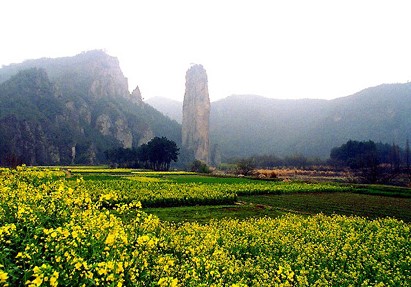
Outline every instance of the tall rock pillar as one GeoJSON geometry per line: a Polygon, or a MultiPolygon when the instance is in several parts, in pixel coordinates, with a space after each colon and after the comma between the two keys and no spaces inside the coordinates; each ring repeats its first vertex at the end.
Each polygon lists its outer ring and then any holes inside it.
{"type": "Polygon", "coordinates": [[[195,158],[209,165],[209,126],[210,106],[210,102],[208,90],[208,81],[206,72],[202,65],[193,65],[186,73],[186,79],[184,100],[183,107],[182,134],[182,146],[193,153],[195,158]]]}

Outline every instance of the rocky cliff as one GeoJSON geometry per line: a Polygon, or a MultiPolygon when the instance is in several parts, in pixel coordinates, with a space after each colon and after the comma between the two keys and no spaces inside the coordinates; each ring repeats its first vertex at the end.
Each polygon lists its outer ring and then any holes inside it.
{"type": "Polygon", "coordinates": [[[208,81],[206,72],[202,65],[193,65],[186,73],[186,86],[183,105],[182,136],[182,146],[188,150],[193,152],[195,159],[200,160],[208,164],[209,162],[209,126],[210,106],[210,102],[208,90],[208,81]]]}
{"type": "Polygon", "coordinates": [[[127,81],[122,72],[117,59],[101,51],[90,51],[73,57],[32,60],[4,67],[0,71],[0,104],[0,136],[4,139],[0,146],[0,162],[11,156],[29,164],[70,164],[74,163],[93,164],[104,161],[104,151],[110,148],[119,147],[130,148],[145,142],[154,136],[165,136],[179,143],[181,139],[180,126],[144,103],[138,87],[130,94],[127,81]]]}

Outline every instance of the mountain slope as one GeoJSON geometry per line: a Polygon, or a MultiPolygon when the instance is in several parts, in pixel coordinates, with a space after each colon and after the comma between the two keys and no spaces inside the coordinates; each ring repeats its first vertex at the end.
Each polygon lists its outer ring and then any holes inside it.
{"type": "MultiPolygon", "coordinates": [[[[378,142],[404,144],[407,138],[411,138],[411,83],[404,84],[386,84],[366,89],[350,96],[333,100],[314,100],[310,99],[296,100],[277,100],[254,95],[236,95],[211,103],[210,128],[211,145],[218,144],[222,154],[223,158],[251,156],[257,154],[273,154],[284,156],[300,153],[307,156],[327,158],[331,149],[344,143],[350,139],[355,140],[372,140],[378,142]]],[[[173,114],[181,111],[181,105],[160,107],[153,100],[152,105],[165,113],[173,114]]]]}
{"type": "MultiPolygon", "coordinates": [[[[390,143],[394,142],[401,145],[405,143],[406,139],[411,137],[411,83],[404,84],[386,84],[371,88],[366,89],[348,97],[341,98],[331,101],[325,117],[318,125],[313,127],[309,133],[309,138],[317,138],[322,140],[312,145],[310,153],[322,156],[329,154],[329,147],[338,146],[350,139],[359,140],[372,140],[377,142],[390,143]]],[[[310,139],[306,136],[300,138],[295,144],[294,148],[297,150],[303,150],[304,143],[310,139]]]]}
{"type": "Polygon", "coordinates": [[[20,64],[14,64],[0,69],[0,136],[4,139],[0,145],[0,160],[4,164],[7,158],[12,156],[27,164],[45,164],[98,163],[104,161],[104,150],[115,147],[132,147],[148,141],[154,136],[165,136],[179,143],[181,139],[181,128],[179,124],[167,118],[150,106],[142,102],[141,97],[137,92],[129,93],[127,80],[122,73],[117,59],[108,55],[101,51],[92,51],[72,57],[53,59],[30,60],[20,64]]]}
{"type": "Polygon", "coordinates": [[[234,96],[212,103],[211,122],[211,128],[212,142],[220,144],[223,155],[227,157],[238,156],[247,156],[255,154],[268,154],[287,155],[299,153],[309,156],[327,158],[332,147],[340,145],[350,139],[357,140],[373,140],[379,142],[403,144],[411,135],[411,83],[382,85],[364,90],[351,96],[328,101],[324,100],[277,100],[254,96],[234,96]]]}

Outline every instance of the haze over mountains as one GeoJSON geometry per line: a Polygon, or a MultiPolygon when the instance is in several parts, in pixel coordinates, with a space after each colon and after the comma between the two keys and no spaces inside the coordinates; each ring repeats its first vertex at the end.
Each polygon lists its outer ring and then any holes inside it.
{"type": "MultiPolygon", "coordinates": [[[[44,164],[92,164],[104,162],[104,151],[116,147],[136,147],[156,136],[164,136],[181,146],[181,123],[182,103],[166,99],[152,98],[143,103],[138,87],[130,94],[127,79],[123,74],[117,59],[101,51],[90,51],[71,57],[52,59],[44,58],[6,66],[0,69],[0,164],[13,160],[33,165],[44,164]]],[[[411,139],[411,83],[398,84],[387,84],[365,89],[353,95],[333,100],[277,100],[254,95],[234,95],[212,103],[210,118],[210,147],[221,152],[222,159],[267,154],[282,156],[300,154],[311,157],[328,158],[331,149],[350,140],[370,140],[386,143],[394,143],[403,146],[407,138],[411,139]]]]}
{"type": "MultiPolygon", "coordinates": [[[[260,154],[274,154],[280,156],[299,154],[311,157],[328,158],[331,148],[341,145],[350,139],[355,140],[370,140],[386,143],[395,143],[403,146],[407,138],[411,138],[411,83],[403,84],[386,84],[365,89],[353,95],[333,100],[315,100],[311,99],[293,100],[279,100],[253,95],[234,95],[211,103],[210,128],[210,139],[211,145],[218,144],[224,158],[250,156],[260,154]]],[[[182,110],[180,102],[162,99],[159,106],[156,99],[148,99],[147,102],[166,115],[178,121],[180,120],[178,110],[182,110]]]]}

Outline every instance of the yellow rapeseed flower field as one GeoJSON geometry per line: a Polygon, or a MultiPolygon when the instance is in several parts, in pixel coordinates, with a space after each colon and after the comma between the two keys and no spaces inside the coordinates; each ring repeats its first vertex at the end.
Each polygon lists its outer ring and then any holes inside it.
{"type": "Polygon", "coordinates": [[[194,202],[199,198],[224,198],[224,191],[231,200],[237,195],[225,185],[213,190],[209,187],[193,184],[182,185],[140,181],[119,181],[111,180],[104,183],[87,183],[82,179],[66,181],[64,172],[58,170],[20,167],[16,170],[1,169],[0,177],[0,286],[275,286],[411,286],[411,225],[392,218],[372,220],[356,217],[318,215],[309,217],[290,214],[276,219],[266,218],[239,220],[214,220],[207,224],[189,223],[177,224],[162,222],[156,217],[142,212],[139,198],[150,198],[159,202],[162,197],[171,197],[179,188],[184,196],[194,202]]]}

